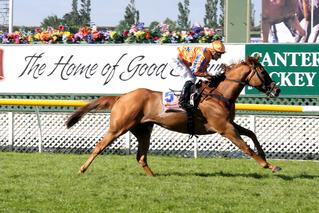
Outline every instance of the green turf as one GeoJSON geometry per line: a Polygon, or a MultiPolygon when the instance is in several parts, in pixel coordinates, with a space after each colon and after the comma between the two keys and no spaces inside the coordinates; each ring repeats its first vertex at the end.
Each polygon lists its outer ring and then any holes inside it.
{"type": "Polygon", "coordinates": [[[93,163],[86,173],[81,175],[77,174],[79,167],[86,159],[88,155],[38,154],[10,153],[0,152],[0,212],[252,212],[256,213],[263,212],[319,212],[319,163],[308,161],[270,161],[283,167],[282,172],[273,175],[271,171],[260,168],[253,160],[217,158],[202,158],[196,159],[173,157],[149,156],[149,164],[157,176],[153,178],[146,177],[135,161],[135,156],[99,156],[93,163]]]}

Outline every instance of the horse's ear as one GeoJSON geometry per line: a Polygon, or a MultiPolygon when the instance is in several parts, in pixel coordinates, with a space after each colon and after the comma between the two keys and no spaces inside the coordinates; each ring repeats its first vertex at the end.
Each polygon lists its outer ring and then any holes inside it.
{"type": "Polygon", "coordinates": [[[250,56],[248,58],[247,56],[246,62],[249,64],[254,64],[254,63],[256,59],[254,57],[250,56]]]}
{"type": "Polygon", "coordinates": [[[254,56],[255,60],[258,61],[259,61],[260,57],[260,53],[256,53],[254,56]]]}

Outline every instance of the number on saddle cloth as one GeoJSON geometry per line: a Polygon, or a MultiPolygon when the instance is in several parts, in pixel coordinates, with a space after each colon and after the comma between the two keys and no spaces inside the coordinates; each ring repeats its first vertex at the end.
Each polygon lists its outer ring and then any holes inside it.
{"type": "MultiPolygon", "coordinates": [[[[162,97],[163,109],[164,112],[174,112],[185,111],[185,109],[181,108],[179,105],[179,101],[180,93],[181,91],[170,90],[162,93],[162,97]]],[[[196,108],[197,108],[201,97],[201,95],[197,89],[198,89],[200,85],[193,85],[192,89],[191,90],[190,100],[189,103],[195,107],[196,108]]]]}
{"type": "Polygon", "coordinates": [[[169,90],[171,91],[166,91],[162,93],[162,97],[163,109],[164,112],[173,112],[184,111],[184,109],[180,108],[179,103],[179,98],[175,93],[175,91],[173,91],[169,90]]]}

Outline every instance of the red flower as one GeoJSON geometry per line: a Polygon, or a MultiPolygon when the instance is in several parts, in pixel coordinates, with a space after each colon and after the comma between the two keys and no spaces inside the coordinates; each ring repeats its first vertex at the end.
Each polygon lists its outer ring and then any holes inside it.
{"type": "Polygon", "coordinates": [[[83,36],[87,36],[90,32],[90,29],[87,27],[82,27],[79,29],[79,33],[83,35],[83,36]]]}
{"type": "Polygon", "coordinates": [[[123,32],[123,36],[126,37],[128,37],[129,31],[130,30],[124,30],[123,32]]]}
{"type": "Polygon", "coordinates": [[[65,27],[63,26],[65,25],[59,25],[58,28],[60,31],[63,31],[65,27]]]}
{"type": "Polygon", "coordinates": [[[94,31],[93,33],[92,31],[93,39],[94,40],[96,40],[100,38],[100,33],[96,31],[94,31]]]}
{"type": "Polygon", "coordinates": [[[35,28],[35,32],[37,33],[41,33],[41,29],[39,28],[35,28]]]}
{"type": "Polygon", "coordinates": [[[147,30],[145,37],[147,40],[151,38],[151,33],[148,31],[147,30]]]}
{"type": "Polygon", "coordinates": [[[18,39],[19,41],[20,35],[18,33],[14,33],[13,35],[14,39],[18,39]]]}

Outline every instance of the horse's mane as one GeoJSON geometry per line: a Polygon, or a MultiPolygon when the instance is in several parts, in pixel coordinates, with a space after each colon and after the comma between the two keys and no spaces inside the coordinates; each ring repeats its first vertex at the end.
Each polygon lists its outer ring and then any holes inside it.
{"type": "Polygon", "coordinates": [[[240,66],[245,65],[251,65],[251,61],[250,63],[251,60],[249,60],[253,57],[249,57],[244,60],[242,60],[237,63],[233,63],[229,65],[224,65],[225,72],[228,72],[240,66]]]}

